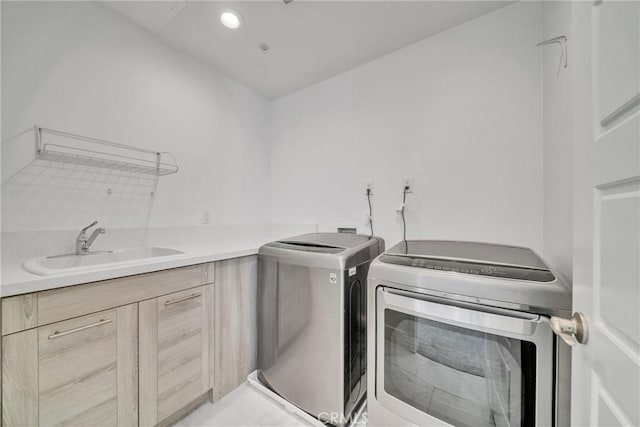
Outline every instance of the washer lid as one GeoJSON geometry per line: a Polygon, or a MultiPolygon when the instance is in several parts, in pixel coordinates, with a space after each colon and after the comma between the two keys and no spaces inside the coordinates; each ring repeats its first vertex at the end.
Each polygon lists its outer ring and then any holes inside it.
{"type": "Polygon", "coordinates": [[[556,278],[543,261],[529,248],[473,242],[426,240],[411,241],[401,242],[388,250],[380,257],[380,261],[385,263],[468,274],[541,282],[553,282],[556,278]]]}
{"type": "Polygon", "coordinates": [[[313,252],[334,253],[339,253],[345,250],[360,247],[372,241],[372,238],[368,236],[348,233],[310,233],[277,241],[270,244],[290,249],[313,252]]]}
{"type": "Polygon", "coordinates": [[[327,268],[344,270],[371,261],[381,253],[385,248],[384,240],[379,237],[344,233],[311,233],[271,242],[261,246],[258,252],[260,256],[276,258],[282,262],[311,267],[327,268]]]}

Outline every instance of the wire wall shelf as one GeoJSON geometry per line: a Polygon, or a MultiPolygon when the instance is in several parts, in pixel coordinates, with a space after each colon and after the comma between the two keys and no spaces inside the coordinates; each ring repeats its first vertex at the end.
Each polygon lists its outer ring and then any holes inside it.
{"type": "Polygon", "coordinates": [[[35,159],[82,166],[138,173],[156,176],[170,175],[178,172],[179,167],[173,155],[167,152],[160,152],[139,148],[117,143],[46,128],[35,126],[36,144],[35,159]]]}

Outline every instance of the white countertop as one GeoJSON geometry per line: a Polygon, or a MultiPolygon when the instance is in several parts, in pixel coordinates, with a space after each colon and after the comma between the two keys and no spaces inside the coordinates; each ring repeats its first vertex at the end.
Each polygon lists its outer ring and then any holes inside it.
{"type": "Polygon", "coordinates": [[[41,276],[27,272],[22,267],[22,262],[11,263],[2,265],[0,289],[0,297],[5,297],[75,285],[151,272],[186,266],[257,254],[257,250],[264,241],[246,242],[231,244],[210,244],[171,246],[171,249],[176,249],[185,253],[174,255],[128,262],[115,266],[111,265],[104,269],[93,269],[85,271],[55,275],[41,276]]]}

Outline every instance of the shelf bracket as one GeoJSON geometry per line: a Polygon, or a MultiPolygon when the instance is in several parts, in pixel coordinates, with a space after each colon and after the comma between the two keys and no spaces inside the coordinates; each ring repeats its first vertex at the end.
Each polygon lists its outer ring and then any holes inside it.
{"type": "Polygon", "coordinates": [[[561,48],[560,65],[558,69],[558,74],[560,70],[560,66],[563,66],[565,69],[568,68],[568,64],[567,55],[568,51],[567,44],[567,36],[561,35],[537,43],[536,46],[542,46],[552,44],[559,44],[561,48]]]}

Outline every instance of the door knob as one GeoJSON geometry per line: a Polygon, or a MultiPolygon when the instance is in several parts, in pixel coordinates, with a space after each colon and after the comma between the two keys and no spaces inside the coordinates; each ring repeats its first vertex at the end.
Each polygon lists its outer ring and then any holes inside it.
{"type": "Polygon", "coordinates": [[[554,316],[550,318],[550,325],[555,334],[562,338],[570,347],[577,343],[582,344],[587,344],[589,335],[587,320],[586,316],[582,313],[576,312],[571,319],[568,319],[554,316]]]}

